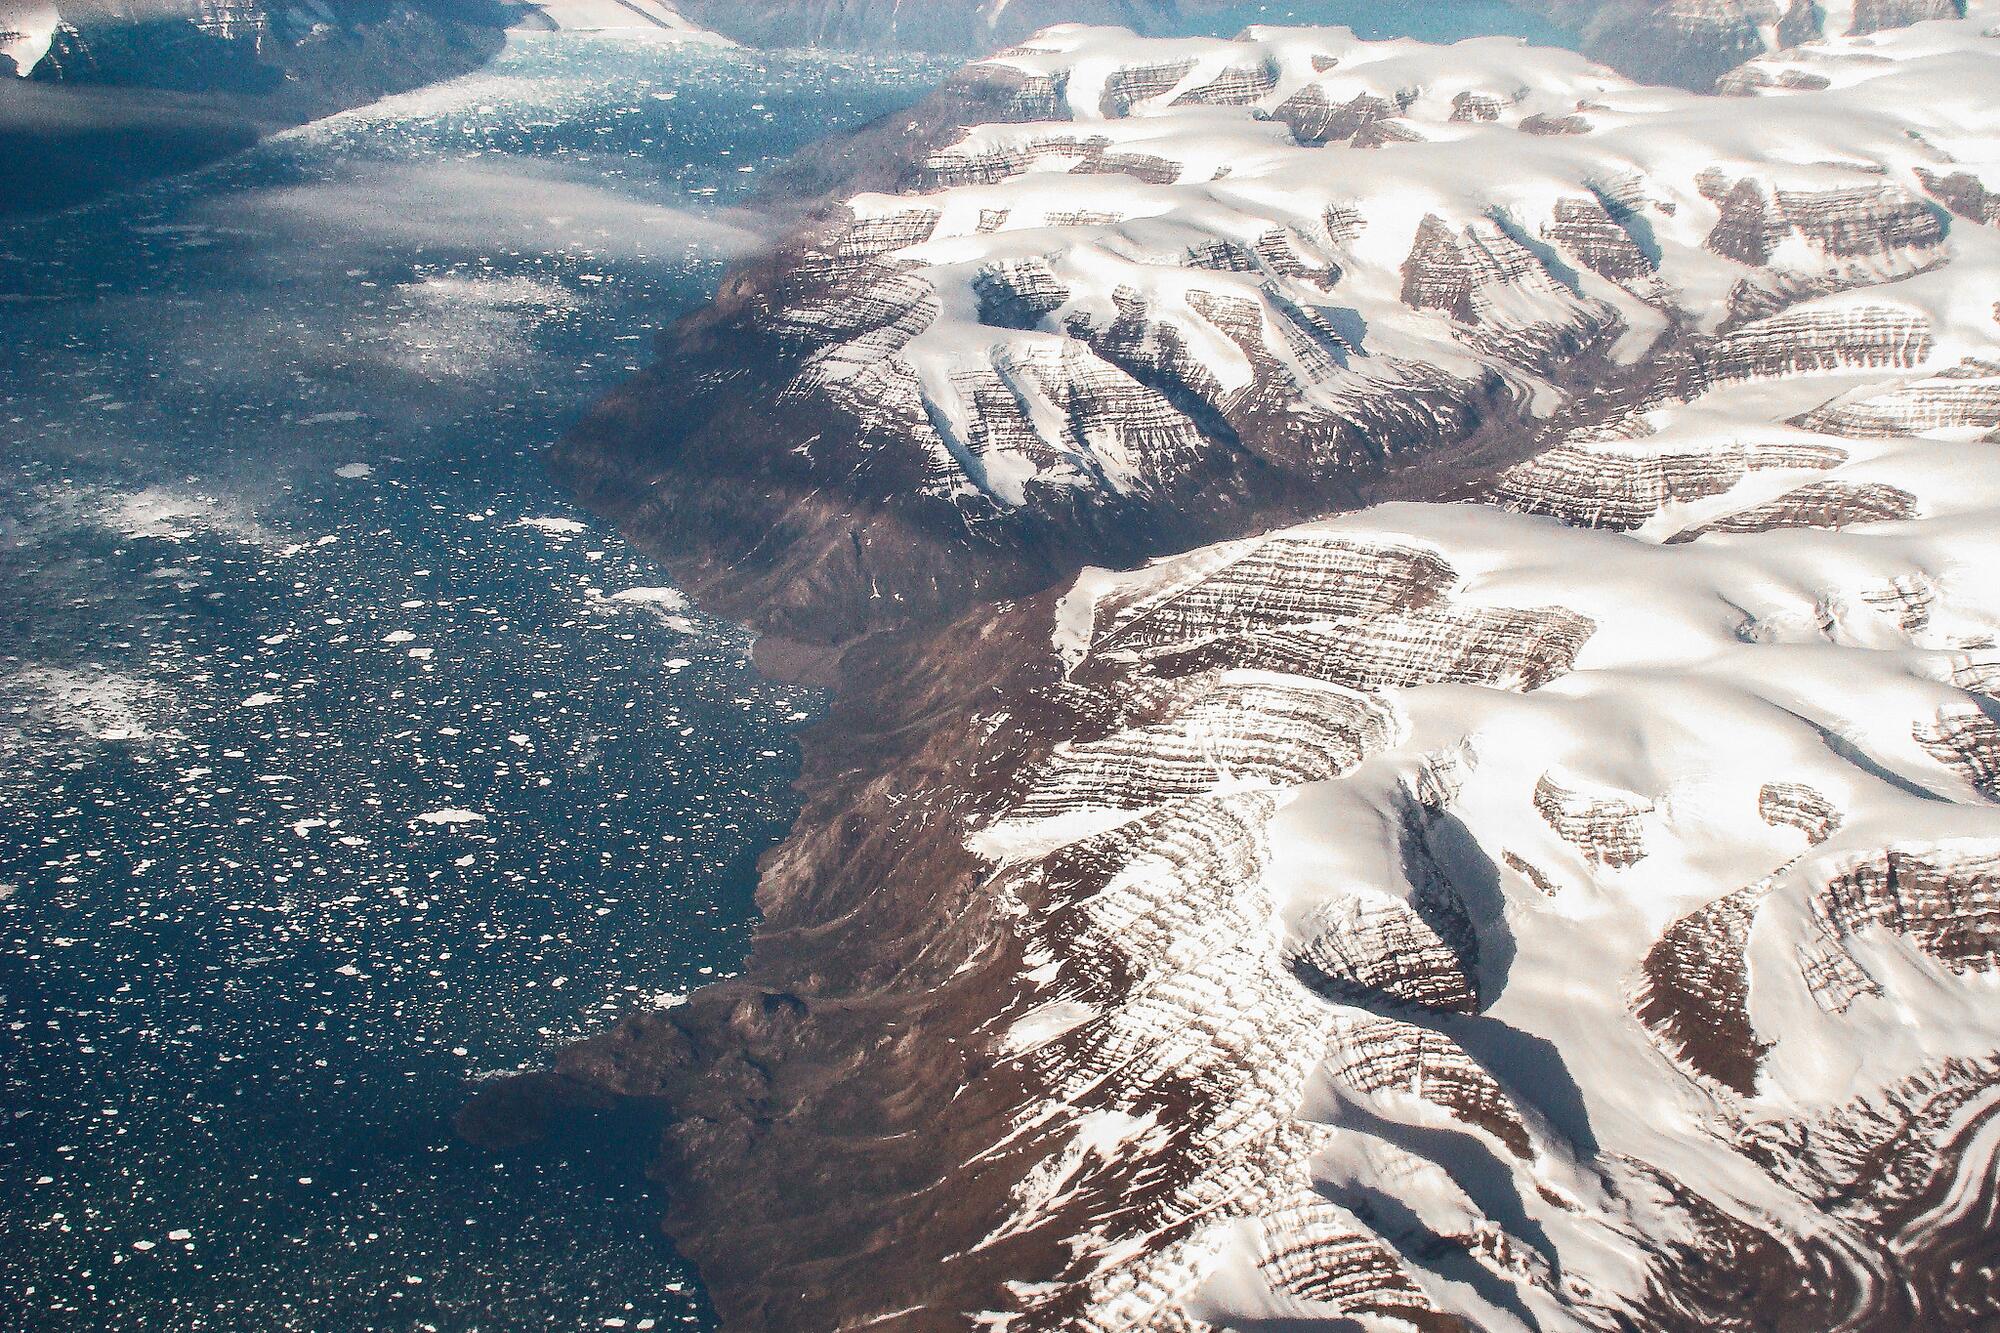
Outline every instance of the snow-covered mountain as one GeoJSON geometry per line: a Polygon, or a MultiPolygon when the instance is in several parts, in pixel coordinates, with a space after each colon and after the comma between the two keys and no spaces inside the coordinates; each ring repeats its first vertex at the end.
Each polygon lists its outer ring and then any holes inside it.
{"type": "Polygon", "coordinates": [[[26,75],[39,63],[48,50],[62,18],[53,0],[6,0],[0,6],[0,63],[0,75],[9,74],[26,75]]]}
{"type": "Polygon", "coordinates": [[[1186,13],[1225,8],[1229,0],[927,0],[926,4],[899,0],[671,0],[675,7],[689,20],[740,41],[759,46],[810,45],[851,49],[884,47],[981,55],[1025,38],[1053,22],[1083,22],[1115,24],[1142,31],[1175,22],[1186,13]]]}
{"type": "Polygon", "coordinates": [[[1064,28],[975,68],[951,106],[904,127],[880,180],[669,338],[665,363],[573,443],[568,468],[717,603],[791,635],[835,639],[899,625],[846,649],[841,699],[809,745],[800,829],[766,865],[763,930],[746,975],[569,1051],[558,1074],[492,1093],[468,1118],[489,1130],[551,1099],[615,1093],[664,1103],[672,1227],[733,1328],[1981,1330],[1999,1322],[2000,909],[2000,9],[1967,19],[1820,40],[1733,71],[1720,97],[1641,87],[1572,56],[1483,41],[1442,49],[1300,30],[1183,43],[1064,28]],[[1009,600],[1079,553],[1117,557],[1221,527],[1232,538],[1009,600]],[[1383,504],[1341,513],[1365,478],[1383,504]]]}
{"type": "Polygon", "coordinates": [[[692,576],[789,635],[836,638],[960,607],[968,590],[1024,593],[1080,561],[1125,562],[1352,503],[1386,472],[1417,459],[1457,466],[1531,450],[1565,414],[1588,413],[1619,385],[1693,384],[1771,373],[1801,355],[1849,366],[1911,366],[1970,347],[1989,318],[1978,297],[1941,273],[1957,213],[1986,216],[1986,53],[1928,46],[1976,24],[1839,40],[1734,75],[1733,90],[1788,95],[1716,98],[1639,86],[1574,55],[1491,38],[1448,47],[1358,42],[1341,30],[1254,30],[1242,40],[1137,41],[1115,29],[1061,28],[979,66],[910,120],[881,182],[810,228],[669,339],[663,364],[613,400],[571,445],[564,464],[580,489],[697,564],[692,576]],[[1940,292],[1936,321],[1872,294],[1901,280],[1940,292]]]}
{"type": "Polygon", "coordinates": [[[693,39],[722,42],[729,40],[699,27],[662,0],[543,0],[539,3],[522,3],[510,17],[510,26],[526,30],[663,33],[693,39]]]}
{"type": "Polygon", "coordinates": [[[237,0],[0,0],[0,52],[13,58],[13,73],[47,82],[211,92],[265,94],[284,89],[287,81],[394,85],[406,66],[452,62],[472,31],[497,33],[508,16],[501,6],[480,0],[237,0]]]}
{"type": "MultiPolygon", "coordinates": [[[[1065,22],[1121,26],[1144,34],[1162,35],[1235,22],[1256,8],[1236,0],[926,0],[921,5],[903,0],[648,0],[647,8],[671,7],[689,21],[748,44],[764,46],[813,45],[842,48],[897,48],[981,55],[1026,39],[1048,25],[1065,22]]],[[[1823,36],[1865,33],[1964,13],[1957,0],[1634,0],[1521,0],[1521,6],[1578,31],[1589,54],[1635,77],[1706,91],[1717,77],[1744,59],[1823,36]]],[[[1310,2],[1294,8],[1309,19],[1315,8],[1310,2]]]]}

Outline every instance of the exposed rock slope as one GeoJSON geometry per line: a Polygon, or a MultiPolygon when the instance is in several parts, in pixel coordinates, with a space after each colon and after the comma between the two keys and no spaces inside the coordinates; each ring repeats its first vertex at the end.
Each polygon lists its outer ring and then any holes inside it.
{"type": "Polygon", "coordinates": [[[2000,1141],[2000,229],[1940,180],[1993,181],[2000,54],[1994,15],[1841,39],[1739,70],[1726,101],[1637,88],[1567,57],[1265,33],[1240,43],[1150,44],[1074,30],[986,67],[1027,115],[930,145],[922,193],[870,196],[694,324],[653,386],[698,424],[683,442],[614,459],[603,426],[571,460],[602,503],[647,482],[625,516],[685,562],[735,497],[751,535],[688,564],[711,596],[796,634],[885,623],[877,598],[946,618],[982,589],[1034,581],[1024,561],[923,583],[874,544],[892,529],[915,555],[974,541],[1060,560],[1315,505],[1332,509],[1370,463],[1423,454],[1392,486],[1460,503],[1392,503],[1224,541],[851,649],[845,693],[810,749],[801,828],[767,865],[764,927],[747,975],[569,1051],[558,1074],[491,1094],[469,1118],[491,1130],[537,1097],[628,1095],[665,1104],[672,1227],[736,1328],[1974,1330],[2000,1323],[1994,1160],[2000,1141]],[[779,374],[730,360],[775,348],[779,374]]]}

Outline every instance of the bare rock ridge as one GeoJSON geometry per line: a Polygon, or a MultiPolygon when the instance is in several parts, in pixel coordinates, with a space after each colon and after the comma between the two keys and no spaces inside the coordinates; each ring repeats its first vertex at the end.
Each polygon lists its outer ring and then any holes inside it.
{"type": "Polygon", "coordinates": [[[567,473],[717,604],[787,636],[847,644],[834,714],[809,737],[801,824],[765,865],[762,927],[745,974],[564,1052],[556,1072],[488,1094],[467,1117],[488,1135],[561,1098],[639,1097],[670,1112],[661,1158],[673,1231],[732,1329],[1980,1330],[1999,1325],[2000,1135],[2000,230],[1976,200],[2000,181],[2000,9],[1965,18],[1823,37],[1737,68],[1718,97],[1640,86],[1571,55],[1479,42],[1444,48],[1270,29],[1211,43],[1061,28],[973,69],[949,112],[905,128],[889,170],[669,339],[662,367],[611,403],[566,452],[567,473]]]}

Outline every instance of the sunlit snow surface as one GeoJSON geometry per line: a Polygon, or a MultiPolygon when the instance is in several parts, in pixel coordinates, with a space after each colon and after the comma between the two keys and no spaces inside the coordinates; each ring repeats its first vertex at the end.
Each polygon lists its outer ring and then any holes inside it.
{"type": "Polygon", "coordinates": [[[643,358],[650,330],[706,293],[754,221],[727,211],[767,163],[813,135],[911,101],[945,71],[913,61],[745,56],[556,35],[521,40],[487,73],[288,136],[204,176],[0,235],[0,439],[10,483],[0,498],[0,1207],[0,1328],[553,1329],[709,1323],[691,1274],[646,1228],[661,1204],[644,1196],[640,1127],[600,1123],[543,1152],[495,1158],[454,1143],[446,1123],[472,1077],[525,1065],[629,1005],[659,1004],[735,966],[747,939],[753,859],[792,817],[793,731],[818,701],[755,676],[741,635],[660,593],[665,574],[559,500],[536,458],[573,412],[643,358]]]}

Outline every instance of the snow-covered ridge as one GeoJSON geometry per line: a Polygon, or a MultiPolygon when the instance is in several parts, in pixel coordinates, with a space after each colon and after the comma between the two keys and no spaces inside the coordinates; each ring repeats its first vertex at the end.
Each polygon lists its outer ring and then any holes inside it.
{"type": "MultiPolygon", "coordinates": [[[[731,317],[784,349],[784,383],[755,413],[835,422],[872,442],[869,475],[909,479],[860,499],[925,510],[948,505],[961,525],[1170,527],[1227,494],[1244,505],[1332,503],[1387,466],[1483,434],[1527,436],[1567,408],[1574,388],[1672,348],[1710,379],[1768,375],[1792,354],[1824,366],[1950,366],[1981,338],[1991,310],[1948,270],[1964,225],[1990,218],[1991,20],[1972,19],[1853,39],[1742,72],[1755,102],[1641,87],[1573,55],[1491,38],[1445,47],[1357,40],[1343,30],[1253,30],[1240,40],[1142,40],[1115,29],[1060,27],[974,70],[1000,114],[926,154],[907,189],[852,198],[846,220],[807,241],[780,283],[731,317]],[[1827,71],[1814,81],[1786,76],[1800,62],[1827,71]]],[[[837,491],[861,488],[848,458],[803,440],[792,462],[837,491]]],[[[674,416],[696,430],[709,409],[696,400],[674,416]]]]}
{"type": "Polygon", "coordinates": [[[518,29],[659,34],[712,44],[733,45],[728,39],[708,31],[684,17],[673,5],[662,0],[538,0],[519,4],[508,26],[518,29]]]}
{"type": "Polygon", "coordinates": [[[1541,0],[1536,7],[1581,32],[1585,50],[1639,78],[1707,91],[1716,79],[1738,63],[1772,51],[1828,39],[1871,34],[1923,21],[1963,17],[1966,6],[1959,0],[1541,0]]]}
{"type": "MultiPolygon", "coordinates": [[[[2000,234],[1975,214],[1924,232],[1923,253],[1842,265],[1900,206],[1849,229],[1827,199],[1885,187],[1917,200],[1930,144],[1950,139],[1976,169],[2000,125],[1927,109],[2000,91],[2000,56],[1978,22],[1828,46],[1741,73],[1759,101],[1665,106],[1613,156],[1653,184],[1719,169],[1732,183],[1664,201],[1651,279],[1684,291],[1755,244],[1809,294],[1754,314],[1724,285],[1681,313],[1713,330],[1697,374],[1597,406],[1462,505],[1392,504],[1079,581],[1054,617],[1078,730],[970,838],[1022,925],[1022,992],[992,1028],[1008,1062],[1041,1089],[1013,1118],[1042,1148],[997,1235],[1069,1237],[1066,1259],[983,1299],[987,1327],[1752,1328],[1786,1315],[1818,1329],[1981,1328],[1993,1321],[1991,1141],[2000,1104],[2000,262],[2000,234]],[[1796,93],[1772,70],[1820,70],[1827,88],[1796,93]],[[1828,91],[1898,95],[1832,115],[1828,91]],[[1143,1119],[1147,1130],[1106,1145],[1100,1127],[1143,1119]],[[1035,1185],[1058,1162],[1061,1192],[1035,1185]]],[[[1596,97],[1578,143],[1619,134],[1631,91],[1596,97]]],[[[1176,88],[1227,75],[1212,47],[1174,54],[1176,88]]],[[[1499,213],[1536,194],[1534,165],[1485,181],[1499,213]]]]}
{"type": "MultiPolygon", "coordinates": [[[[1020,1117],[1060,1144],[1064,1121],[1145,1108],[1186,1077],[1204,1094],[1144,1146],[1108,1154],[1076,1188],[1105,1213],[1052,1208],[1009,1225],[1085,1234],[1057,1281],[1020,1301],[1010,1327],[1053,1327],[1048,1310],[1083,1307],[1083,1328],[1347,1316],[1397,1303],[1457,1315],[1479,1329],[1670,1326],[1673,1312],[1753,1317],[1763,1297],[1716,1298],[1689,1267],[1717,1238],[1820,1256],[1865,1296],[1855,1328],[1901,1316],[1902,1218],[1952,1160],[1945,1122],[1991,1083],[2000,1042],[2000,704],[2000,456],[1948,427],[1872,444],[1821,480],[1907,487],[1914,517],[1844,527],[1813,513],[1763,531],[1661,541],[1693,516],[1625,534],[1474,506],[1393,505],[1080,582],[1059,617],[1058,649],[1094,698],[1079,714],[1141,713],[1143,723],[1055,752],[1023,798],[974,837],[1028,917],[1034,969],[1017,1021],[1061,1005],[1066,1025],[1024,1053],[1051,1091],[1020,1117]],[[1859,1166],[1873,1133],[1914,1135],[1927,1158],[1909,1179],[1874,1179],[1859,1166]],[[1123,1204],[1165,1176],[1177,1180],[1135,1218],[1123,1204]]],[[[1824,398],[1840,381],[1785,380],[1652,409],[1656,433],[1618,447],[1670,457],[1747,432],[1806,438],[1761,414],[1824,398]]],[[[1802,478],[1781,467],[1703,504],[1711,525],[1802,478]]]]}
{"type": "Polygon", "coordinates": [[[0,6],[0,55],[13,61],[14,73],[25,78],[48,51],[62,17],[52,0],[6,0],[0,6]]]}

